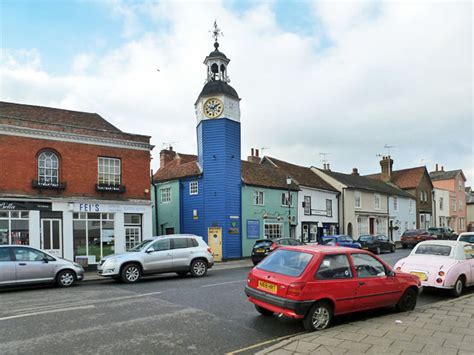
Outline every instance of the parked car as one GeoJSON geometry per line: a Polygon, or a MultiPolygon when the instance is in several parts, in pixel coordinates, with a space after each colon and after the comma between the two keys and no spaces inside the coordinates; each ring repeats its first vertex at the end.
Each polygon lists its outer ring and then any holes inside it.
{"type": "Polygon", "coordinates": [[[353,240],[351,236],[347,235],[332,235],[330,236],[322,236],[322,241],[321,245],[336,246],[340,246],[354,248],[361,249],[361,245],[360,243],[353,240]]]}
{"type": "Polygon", "coordinates": [[[194,235],[166,235],[146,240],[124,253],[110,255],[102,259],[99,264],[97,271],[100,276],[108,277],[128,283],[133,283],[138,281],[144,275],[163,273],[174,272],[183,277],[190,273],[195,277],[201,277],[206,275],[208,268],[212,267],[214,263],[214,259],[212,255],[212,251],[201,237],[194,235]]]}
{"type": "Polygon", "coordinates": [[[401,243],[403,248],[413,247],[414,246],[420,242],[428,240],[433,240],[437,239],[437,236],[430,233],[426,230],[420,229],[414,229],[410,230],[407,230],[402,234],[401,239],[401,243]]]}
{"type": "Polygon", "coordinates": [[[398,261],[395,265],[396,270],[410,273],[419,277],[423,287],[431,287],[450,290],[453,296],[457,297],[461,295],[466,286],[474,285],[474,245],[465,242],[449,241],[440,241],[434,240],[432,241],[419,242],[411,252],[409,256],[398,261]]]}
{"type": "Polygon", "coordinates": [[[384,251],[390,252],[394,253],[396,248],[394,243],[390,240],[388,236],[381,234],[376,235],[361,235],[357,240],[361,245],[361,249],[368,250],[376,254],[379,254],[384,251]]]}
{"type": "Polygon", "coordinates": [[[457,235],[454,231],[454,230],[448,227],[430,227],[432,228],[428,228],[428,233],[437,237],[437,239],[442,240],[455,240],[457,239],[457,235]]]}
{"type": "MultiPolygon", "coordinates": [[[[462,233],[458,236],[457,241],[462,241],[470,243],[474,243],[474,232],[466,232],[462,233]]],[[[474,270],[473,271],[474,273],[474,270]]]]}
{"type": "Polygon", "coordinates": [[[375,256],[366,251],[342,247],[306,246],[293,247],[285,246],[276,250],[250,271],[245,289],[248,300],[254,304],[257,311],[264,316],[271,316],[275,314],[282,314],[288,317],[302,320],[306,330],[323,330],[329,326],[333,316],[384,307],[395,306],[402,311],[415,309],[418,295],[421,290],[419,278],[414,275],[393,271],[391,267],[375,256]]]}
{"type": "Polygon", "coordinates": [[[278,238],[276,239],[261,239],[256,241],[252,249],[251,258],[254,266],[258,264],[262,260],[270,253],[274,250],[281,246],[289,246],[287,245],[294,246],[303,245],[304,243],[293,238],[278,238]]]}
{"type": "Polygon", "coordinates": [[[6,245],[0,245],[0,286],[40,283],[54,283],[61,287],[70,287],[77,281],[83,280],[84,270],[81,265],[61,258],[55,257],[41,250],[28,246],[6,245]]]}

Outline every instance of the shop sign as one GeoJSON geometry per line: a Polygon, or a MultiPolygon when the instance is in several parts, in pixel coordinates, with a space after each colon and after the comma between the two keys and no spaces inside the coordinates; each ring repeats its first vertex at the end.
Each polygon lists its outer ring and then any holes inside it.
{"type": "Polygon", "coordinates": [[[96,203],[93,202],[89,203],[74,203],[74,212],[80,212],[103,213],[115,213],[119,212],[130,213],[144,213],[149,210],[150,206],[140,205],[128,205],[114,204],[110,204],[96,203]]]}
{"type": "Polygon", "coordinates": [[[43,202],[9,201],[0,201],[0,210],[30,210],[51,211],[52,209],[52,205],[51,203],[43,202]]]}
{"type": "Polygon", "coordinates": [[[260,237],[260,221],[258,220],[247,220],[247,238],[250,239],[259,239],[260,237]]]}
{"type": "Polygon", "coordinates": [[[228,229],[228,234],[231,235],[238,235],[239,233],[239,228],[232,228],[234,227],[228,229]]]}

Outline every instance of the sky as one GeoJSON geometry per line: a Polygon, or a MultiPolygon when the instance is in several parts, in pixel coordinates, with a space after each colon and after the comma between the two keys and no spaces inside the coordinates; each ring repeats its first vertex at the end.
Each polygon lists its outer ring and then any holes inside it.
{"type": "Polygon", "coordinates": [[[159,166],[159,150],[171,145],[179,152],[197,154],[194,103],[204,84],[206,68],[202,60],[214,49],[210,32],[215,19],[223,33],[219,49],[231,59],[228,69],[232,84],[241,98],[242,159],[246,158],[252,148],[258,148],[265,154],[300,165],[321,167],[325,158],[333,171],[350,173],[355,166],[362,175],[379,172],[381,155],[392,155],[395,170],[423,165],[431,172],[437,162],[446,170],[463,169],[470,185],[474,186],[473,53],[473,9],[470,1],[249,1],[170,1],[0,0],[0,100],[97,113],[124,131],[152,136],[153,152],[152,168],[156,171],[159,166]]]}

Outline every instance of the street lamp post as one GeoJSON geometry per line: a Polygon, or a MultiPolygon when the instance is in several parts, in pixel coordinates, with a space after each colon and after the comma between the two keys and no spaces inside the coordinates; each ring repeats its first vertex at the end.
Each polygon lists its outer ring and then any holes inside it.
{"type": "Polygon", "coordinates": [[[287,183],[288,191],[288,196],[287,200],[288,208],[288,215],[289,233],[289,238],[291,238],[291,200],[290,187],[292,182],[292,178],[289,176],[287,176],[286,183],[287,183]]]}

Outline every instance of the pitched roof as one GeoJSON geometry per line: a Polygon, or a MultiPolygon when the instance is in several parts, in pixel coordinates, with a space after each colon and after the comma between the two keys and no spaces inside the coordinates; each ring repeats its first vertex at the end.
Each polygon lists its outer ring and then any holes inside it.
{"type": "MultiPolygon", "coordinates": [[[[422,166],[394,171],[392,173],[392,178],[391,182],[399,187],[403,189],[416,188],[420,182],[426,170],[426,166],[422,166]]],[[[364,176],[372,179],[381,180],[381,174],[380,173],[374,174],[364,176]]]]}
{"type": "MultiPolygon", "coordinates": [[[[271,166],[254,163],[246,161],[242,161],[241,163],[242,171],[241,169],[243,183],[249,185],[272,188],[282,189],[287,190],[288,186],[286,182],[286,175],[279,169],[271,166]]],[[[298,186],[293,181],[289,188],[292,190],[299,190],[298,186]]]]}
{"type": "Polygon", "coordinates": [[[275,166],[282,170],[285,175],[289,175],[298,185],[307,187],[314,188],[331,191],[337,191],[337,190],[313,172],[310,167],[305,167],[296,165],[280,160],[270,157],[266,156],[263,160],[267,160],[275,166]]]}
{"type": "Polygon", "coordinates": [[[398,187],[392,183],[386,183],[380,180],[375,179],[364,176],[348,174],[318,169],[325,174],[326,174],[340,182],[348,187],[353,188],[360,189],[382,193],[390,195],[395,195],[414,198],[414,196],[398,187]]]}
{"type": "Polygon", "coordinates": [[[102,117],[96,113],[81,112],[48,107],[21,104],[6,102],[0,102],[0,123],[3,124],[31,128],[96,136],[122,139],[149,143],[149,136],[140,135],[123,132],[102,117]]]}
{"type": "Polygon", "coordinates": [[[458,174],[461,174],[465,180],[464,174],[461,169],[456,169],[458,170],[446,171],[433,171],[429,173],[430,177],[433,181],[454,179],[458,174]]]}
{"type": "Polygon", "coordinates": [[[159,167],[161,168],[153,175],[153,182],[163,182],[181,178],[200,175],[202,171],[197,161],[197,156],[193,155],[183,154],[178,153],[176,157],[172,161],[168,163],[163,167],[159,167]]]}

